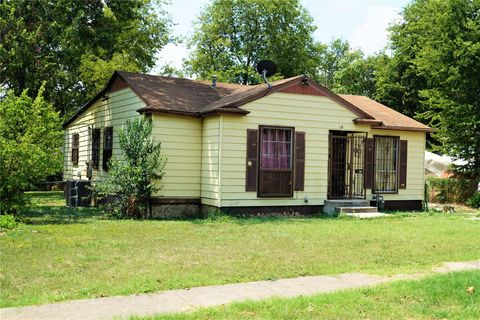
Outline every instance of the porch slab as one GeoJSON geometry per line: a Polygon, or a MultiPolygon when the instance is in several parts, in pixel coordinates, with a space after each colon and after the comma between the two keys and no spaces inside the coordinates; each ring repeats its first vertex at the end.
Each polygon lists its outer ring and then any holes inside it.
{"type": "Polygon", "coordinates": [[[378,212],[378,211],[377,207],[366,206],[362,206],[360,207],[337,207],[335,208],[337,213],[374,213],[378,212]]]}
{"type": "Polygon", "coordinates": [[[381,213],[379,212],[357,212],[353,213],[346,213],[347,216],[355,217],[357,218],[364,219],[381,218],[388,217],[392,217],[393,215],[381,213]]]}

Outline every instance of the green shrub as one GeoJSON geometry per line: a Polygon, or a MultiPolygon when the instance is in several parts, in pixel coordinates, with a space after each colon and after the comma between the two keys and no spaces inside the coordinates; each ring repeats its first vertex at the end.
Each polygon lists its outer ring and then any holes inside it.
{"type": "Polygon", "coordinates": [[[474,208],[480,208],[480,192],[477,191],[473,196],[469,198],[466,202],[467,205],[474,208]]]}
{"type": "Polygon", "coordinates": [[[146,218],[152,216],[150,201],[153,194],[160,189],[154,182],[155,179],[161,179],[164,173],[166,159],[161,154],[161,144],[153,142],[152,135],[152,121],[138,118],[133,121],[126,121],[126,130],[119,130],[119,142],[123,160],[119,160],[114,158],[110,161],[108,179],[100,182],[95,186],[95,193],[99,196],[100,200],[106,200],[108,210],[120,217],[139,218],[146,218]]]}
{"type": "Polygon", "coordinates": [[[13,229],[17,224],[16,220],[15,222],[15,218],[13,215],[9,215],[8,214],[4,215],[0,215],[0,229],[13,229]]]}
{"type": "Polygon", "coordinates": [[[450,203],[465,203],[469,198],[473,196],[477,187],[477,184],[475,180],[464,177],[457,176],[459,177],[440,178],[436,177],[429,177],[427,180],[430,192],[429,193],[429,202],[450,203]]]}

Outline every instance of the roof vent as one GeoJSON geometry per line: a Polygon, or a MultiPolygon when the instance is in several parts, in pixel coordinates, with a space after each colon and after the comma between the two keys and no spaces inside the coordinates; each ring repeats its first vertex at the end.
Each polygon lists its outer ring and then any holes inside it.
{"type": "Polygon", "coordinates": [[[216,88],[217,80],[218,76],[217,75],[213,75],[212,78],[212,88],[216,88]]]}

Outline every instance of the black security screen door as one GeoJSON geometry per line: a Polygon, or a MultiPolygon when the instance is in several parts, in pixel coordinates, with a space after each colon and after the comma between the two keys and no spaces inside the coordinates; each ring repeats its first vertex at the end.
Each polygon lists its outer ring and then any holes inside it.
{"type": "Polygon", "coordinates": [[[364,184],[365,145],[367,133],[339,132],[330,132],[329,145],[329,168],[328,199],[365,199],[366,195],[364,184]]]}

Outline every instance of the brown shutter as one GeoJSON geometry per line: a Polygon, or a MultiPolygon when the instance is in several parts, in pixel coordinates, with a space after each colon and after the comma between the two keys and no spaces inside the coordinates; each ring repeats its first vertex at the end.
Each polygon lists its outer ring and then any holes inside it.
{"type": "Polygon", "coordinates": [[[72,136],[72,149],[71,160],[73,165],[78,165],[79,155],[79,135],[78,133],[74,133],[72,136]]]}
{"type": "Polygon", "coordinates": [[[406,140],[400,140],[399,145],[399,189],[406,189],[407,183],[407,163],[408,145],[408,141],[406,140]]]}
{"type": "Polygon", "coordinates": [[[113,142],[113,127],[106,127],[104,133],[104,142],[103,155],[103,159],[102,166],[103,170],[108,171],[109,167],[109,160],[110,160],[112,156],[113,142]]]}
{"type": "Polygon", "coordinates": [[[295,191],[304,191],[305,165],[305,132],[295,132],[295,147],[296,145],[295,154],[295,191]]]}
{"type": "Polygon", "coordinates": [[[367,138],[365,144],[365,161],[364,176],[364,180],[365,188],[369,189],[373,188],[374,163],[374,140],[371,138],[367,138]]]}
{"type": "Polygon", "coordinates": [[[257,179],[258,157],[258,130],[254,129],[247,129],[247,145],[246,168],[246,191],[257,191],[257,179]]]}
{"type": "Polygon", "coordinates": [[[100,147],[101,129],[99,128],[95,128],[92,132],[92,165],[94,169],[99,169],[100,147]]]}

